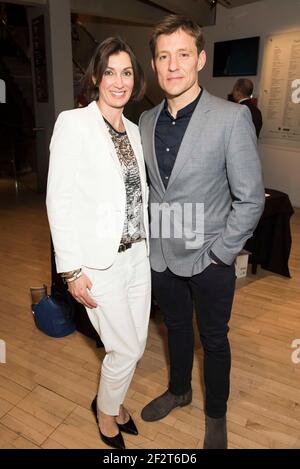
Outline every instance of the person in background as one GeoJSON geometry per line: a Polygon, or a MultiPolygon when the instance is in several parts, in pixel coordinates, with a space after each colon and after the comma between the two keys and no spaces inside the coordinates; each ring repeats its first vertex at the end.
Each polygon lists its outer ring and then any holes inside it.
{"type": "Polygon", "coordinates": [[[251,113],[253,123],[255,127],[257,137],[258,139],[263,124],[262,121],[262,116],[261,112],[257,106],[253,103],[252,98],[253,90],[254,88],[253,83],[250,79],[243,78],[238,79],[233,88],[231,95],[234,101],[239,104],[246,105],[249,109],[251,113]]]}
{"type": "Polygon", "coordinates": [[[121,38],[113,37],[105,40],[98,46],[88,66],[84,81],[84,89],[89,102],[87,107],[62,112],[57,118],[50,146],[50,161],[47,192],[47,210],[54,248],[57,271],[67,283],[69,291],[76,300],[85,306],[91,322],[97,331],[105,348],[106,355],[102,363],[101,375],[98,392],[91,405],[103,442],[114,448],[125,448],[122,432],[136,435],[138,430],[123,404],[138,361],[143,354],[146,342],[150,309],[150,268],[148,256],[148,224],[147,205],[148,191],[142,149],[138,127],[123,116],[124,105],[131,99],[141,99],[145,85],[143,72],[131,48],[121,38]]]}
{"type": "Polygon", "coordinates": [[[227,448],[226,412],[230,386],[230,374],[231,358],[228,337],[229,323],[235,287],[235,259],[256,227],[264,207],[264,188],[255,132],[248,109],[211,95],[199,84],[198,74],[205,65],[206,58],[202,29],[190,19],[175,15],[165,17],[154,29],[150,42],[153,69],[166,98],[156,107],[142,114],[140,121],[140,128],[145,160],[148,171],[150,187],[149,201],[151,222],[150,252],[153,292],[155,298],[162,311],[168,332],[168,345],[170,361],[170,375],[167,390],[144,407],[141,416],[147,422],[159,420],[167,416],[174,408],[189,405],[192,399],[192,372],[194,352],[193,305],[199,326],[204,357],[205,409],[205,428],[204,449],[227,448]]]}

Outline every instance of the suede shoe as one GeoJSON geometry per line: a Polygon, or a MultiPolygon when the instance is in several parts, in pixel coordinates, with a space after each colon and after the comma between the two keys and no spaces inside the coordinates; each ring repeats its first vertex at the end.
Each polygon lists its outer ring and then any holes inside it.
{"type": "Polygon", "coordinates": [[[212,418],[206,415],[205,418],[205,433],[203,449],[227,449],[227,433],[226,416],[219,418],[212,418]]]}
{"type": "Polygon", "coordinates": [[[184,395],[173,395],[168,389],[165,393],[153,400],[142,409],[141,416],[143,420],[148,422],[160,420],[169,414],[171,410],[179,406],[183,407],[191,403],[192,397],[192,390],[187,391],[184,395]]]}

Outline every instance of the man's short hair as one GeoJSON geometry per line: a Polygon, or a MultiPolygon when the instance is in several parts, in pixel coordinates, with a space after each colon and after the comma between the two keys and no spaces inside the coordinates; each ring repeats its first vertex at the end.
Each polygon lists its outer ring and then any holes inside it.
{"type": "Polygon", "coordinates": [[[165,17],[155,26],[149,43],[152,56],[153,60],[155,57],[157,40],[159,36],[163,34],[170,35],[180,29],[184,31],[194,37],[198,53],[199,54],[203,50],[205,42],[203,33],[199,25],[190,19],[183,16],[179,15],[172,14],[165,17]]]}
{"type": "Polygon", "coordinates": [[[234,86],[235,91],[239,92],[242,95],[246,97],[250,97],[251,96],[253,92],[254,86],[252,81],[248,79],[241,78],[239,79],[238,79],[234,86]]]}

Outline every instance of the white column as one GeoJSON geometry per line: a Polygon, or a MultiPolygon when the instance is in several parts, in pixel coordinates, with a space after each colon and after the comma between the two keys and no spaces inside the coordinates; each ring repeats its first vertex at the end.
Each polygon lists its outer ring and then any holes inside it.
{"type": "Polygon", "coordinates": [[[51,57],[50,64],[51,68],[49,71],[51,78],[53,89],[54,118],[63,110],[74,108],[73,77],[72,52],[71,27],[71,17],[70,0],[47,0],[48,13],[49,17],[50,35],[50,45],[51,57]]]}
{"type": "Polygon", "coordinates": [[[38,190],[43,193],[46,189],[49,157],[49,145],[55,121],[60,111],[74,108],[72,57],[71,22],[70,0],[47,0],[46,5],[28,8],[28,18],[31,41],[32,65],[32,71],[34,90],[34,103],[37,159],[37,178],[38,190]]]}

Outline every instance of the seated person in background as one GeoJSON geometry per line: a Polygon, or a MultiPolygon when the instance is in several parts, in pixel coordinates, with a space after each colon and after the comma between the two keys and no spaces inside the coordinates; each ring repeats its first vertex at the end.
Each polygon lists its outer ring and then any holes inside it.
{"type": "Polygon", "coordinates": [[[251,80],[244,78],[239,78],[235,84],[231,95],[236,103],[242,104],[247,106],[251,112],[253,124],[254,124],[256,131],[257,139],[262,127],[262,116],[261,112],[258,108],[253,102],[251,98],[252,98],[253,88],[254,88],[253,83],[251,80]]]}

